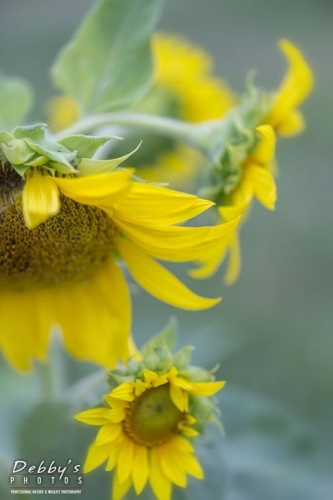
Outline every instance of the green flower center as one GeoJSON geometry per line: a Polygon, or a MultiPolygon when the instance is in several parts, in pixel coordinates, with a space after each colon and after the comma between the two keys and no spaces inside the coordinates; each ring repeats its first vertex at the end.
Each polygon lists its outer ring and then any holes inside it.
{"type": "Polygon", "coordinates": [[[169,383],[161,386],[147,390],[139,397],[132,402],[129,408],[123,425],[124,431],[136,444],[147,446],[155,446],[160,445],[166,442],[178,432],[178,424],[183,420],[184,414],[173,403],[170,396],[170,390],[169,383]]]}
{"type": "Polygon", "coordinates": [[[32,230],[28,229],[24,222],[21,206],[21,196],[16,194],[18,178],[12,179],[8,176],[5,183],[0,176],[0,290],[5,292],[9,290],[22,291],[59,285],[60,284],[81,282],[90,278],[100,269],[110,255],[113,248],[116,229],[110,217],[100,209],[77,203],[70,199],[62,197],[60,211],[56,216],[52,217],[32,230]]]}

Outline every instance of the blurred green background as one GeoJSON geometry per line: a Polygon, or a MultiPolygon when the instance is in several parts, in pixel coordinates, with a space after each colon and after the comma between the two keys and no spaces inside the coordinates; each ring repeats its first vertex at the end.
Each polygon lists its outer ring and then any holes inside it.
{"type": "MultiPolygon", "coordinates": [[[[195,291],[212,296],[222,294],[225,300],[217,307],[206,312],[184,313],[160,303],[134,287],[134,332],[139,345],[162,327],[171,315],[177,315],[180,323],[181,344],[195,344],[194,361],[207,367],[220,363],[219,377],[227,379],[228,385],[221,395],[221,405],[225,421],[226,437],[206,458],[212,462],[208,484],[223,479],[224,490],[218,481],[211,491],[197,486],[185,498],[226,498],[230,500],[329,500],[333,498],[332,422],[333,418],[333,308],[332,259],[333,237],[332,224],[333,202],[332,95],[333,3],[329,0],[232,0],[169,0],[159,27],[168,32],[182,33],[214,55],[217,74],[223,76],[236,91],[243,91],[246,73],[253,68],[257,70],[257,82],[267,88],[276,88],[285,71],[285,62],[276,45],[281,36],[290,39],[303,51],[315,74],[315,89],[303,108],[308,128],[302,136],[280,142],[277,153],[280,169],[277,210],[273,214],[256,205],[242,232],[243,271],[238,282],[231,288],[222,287],[222,272],[206,282],[187,280],[185,268],[178,273],[195,291]],[[222,470],[231,472],[227,479],[220,477],[222,470]]],[[[0,50],[1,70],[11,76],[23,76],[31,82],[37,91],[39,103],[34,118],[42,111],[42,104],[52,92],[47,72],[57,52],[70,37],[92,0],[2,0],[0,9],[0,50]]],[[[0,456],[11,462],[16,452],[10,434],[28,412],[37,396],[37,382],[34,376],[24,378],[13,372],[3,362],[0,366],[1,424],[0,456]]],[[[90,368],[71,364],[69,374],[73,380],[90,368]]]]}

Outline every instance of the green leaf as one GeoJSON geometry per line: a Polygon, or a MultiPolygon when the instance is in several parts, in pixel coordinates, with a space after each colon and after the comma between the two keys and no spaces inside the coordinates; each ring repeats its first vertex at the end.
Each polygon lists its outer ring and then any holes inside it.
{"type": "Polygon", "coordinates": [[[127,154],[117,158],[106,160],[93,160],[86,158],[82,158],[82,159],[78,166],[78,169],[81,175],[89,175],[97,173],[105,172],[109,172],[111,171],[137,151],[141,144],[141,142],[134,150],[127,154]]]}
{"type": "Polygon", "coordinates": [[[20,126],[15,128],[13,132],[13,135],[18,139],[28,138],[33,139],[44,139],[45,135],[45,127],[47,127],[47,125],[43,123],[40,123],[29,126],[20,126]]]}
{"type": "Polygon", "coordinates": [[[107,111],[128,106],[143,96],[148,89],[151,81],[153,65],[150,49],[150,38],[164,0],[102,0],[89,14],[71,41],[60,53],[52,69],[52,75],[55,85],[64,92],[75,97],[79,100],[86,111],[107,111]]]}
{"type": "Polygon", "coordinates": [[[65,138],[59,141],[58,142],[67,148],[72,151],[76,151],[79,158],[91,158],[98,149],[107,142],[113,139],[122,139],[115,136],[102,137],[98,137],[83,135],[74,135],[65,138]]]}
{"type": "Polygon", "coordinates": [[[24,79],[7,77],[0,73],[0,128],[11,129],[20,123],[24,119],[32,104],[33,98],[33,94],[31,86],[24,79]]]}

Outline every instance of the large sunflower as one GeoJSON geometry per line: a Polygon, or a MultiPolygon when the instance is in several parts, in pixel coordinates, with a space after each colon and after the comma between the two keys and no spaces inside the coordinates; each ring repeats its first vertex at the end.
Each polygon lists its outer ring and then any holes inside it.
{"type": "Polygon", "coordinates": [[[6,358],[15,366],[24,370],[29,368],[31,357],[42,358],[45,352],[49,332],[52,325],[57,324],[61,326],[66,347],[75,357],[113,366],[119,358],[126,358],[129,353],[128,341],[131,322],[131,304],[127,285],[117,261],[125,261],[134,279],[147,291],[156,297],[174,306],[186,309],[204,309],[212,306],[221,300],[200,297],[191,291],[155,259],[184,262],[191,260],[193,251],[200,254],[230,230],[234,223],[211,227],[182,227],[177,225],[207,210],[212,204],[194,196],[147,184],[132,181],[132,170],[104,171],[114,167],[119,161],[95,161],[77,157],[77,151],[92,151],[91,143],[102,140],[77,136],[55,144],[45,140],[41,126],[27,130],[19,129],[11,134],[2,133],[0,177],[0,226],[1,230],[0,251],[0,344],[6,358]],[[76,143],[76,152],[67,147],[71,141],[76,143]]]}

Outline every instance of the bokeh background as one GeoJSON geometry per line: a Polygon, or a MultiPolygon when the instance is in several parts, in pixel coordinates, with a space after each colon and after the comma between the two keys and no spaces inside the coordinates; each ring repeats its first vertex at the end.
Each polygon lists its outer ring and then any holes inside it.
{"type": "MultiPolygon", "coordinates": [[[[215,58],[216,74],[223,76],[236,91],[242,92],[246,73],[253,68],[257,71],[257,82],[266,88],[276,88],[285,70],[285,62],[277,47],[277,41],[284,36],[300,47],[313,69],[315,80],[314,92],[303,107],[308,127],[302,136],[280,142],[277,153],[280,169],[277,210],[273,214],[256,205],[242,232],[243,269],[239,281],[229,289],[221,284],[222,271],[206,282],[194,283],[186,278],[186,269],[180,270],[180,276],[199,292],[211,296],[222,294],[225,300],[217,307],[206,312],[184,313],[160,303],[134,287],[134,331],[139,345],[162,327],[173,314],[179,318],[181,344],[195,344],[194,362],[210,367],[220,362],[219,378],[227,379],[228,383],[220,398],[227,436],[201,451],[209,477],[205,483],[187,491],[187,499],[268,500],[331,500],[333,496],[333,396],[333,285],[332,281],[333,209],[332,89],[333,85],[332,48],[333,3],[329,0],[232,0],[168,0],[160,26],[165,31],[183,34],[209,51],[215,58]]],[[[0,8],[0,70],[11,76],[24,76],[37,90],[38,102],[33,118],[37,119],[47,98],[53,93],[46,73],[59,49],[67,41],[92,2],[88,0],[2,0],[0,8]]],[[[38,381],[34,375],[22,377],[11,370],[0,360],[0,453],[3,471],[22,447],[13,441],[13,433],[31,434],[31,429],[22,430],[22,422],[30,413],[37,398],[38,381]]],[[[93,368],[68,362],[67,375],[72,381],[93,368]]],[[[84,498],[93,498],[96,485],[84,489],[84,498]]],[[[1,498],[6,498],[9,488],[0,488],[1,498]]],[[[33,438],[27,448],[34,448],[33,438]]]]}

